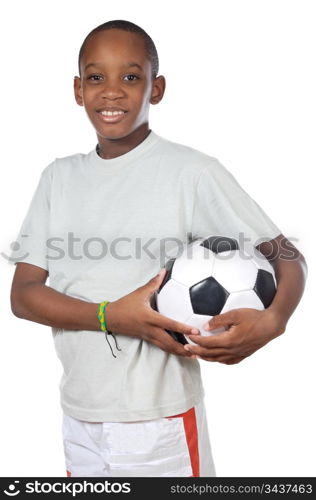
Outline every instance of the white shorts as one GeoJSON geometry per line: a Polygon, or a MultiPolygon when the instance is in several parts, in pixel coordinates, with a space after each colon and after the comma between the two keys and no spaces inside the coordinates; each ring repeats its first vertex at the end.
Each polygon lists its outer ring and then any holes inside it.
{"type": "Polygon", "coordinates": [[[127,422],[103,422],[99,423],[82,421],[63,414],[62,429],[67,477],[216,477],[208,432],[204,400],[184,413],[172,416],[143,421],[127,422]]]}

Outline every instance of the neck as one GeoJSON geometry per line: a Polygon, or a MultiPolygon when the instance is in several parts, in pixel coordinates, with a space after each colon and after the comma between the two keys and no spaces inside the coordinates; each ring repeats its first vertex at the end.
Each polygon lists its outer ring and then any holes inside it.
{"type": "Polygon", "coordinates": [[[135,148],[137,146],[149,135],[150,131],[148,121],[128,135],[124,137],[115,139],[110,139],[98,136],[97,152],[100,157],[104,159],[110,159],[115,158],[124,154],[135,148]]]}

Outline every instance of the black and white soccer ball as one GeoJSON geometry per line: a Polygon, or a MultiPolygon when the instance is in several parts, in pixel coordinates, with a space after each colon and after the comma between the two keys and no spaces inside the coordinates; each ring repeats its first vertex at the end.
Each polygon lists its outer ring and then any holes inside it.
{"type": "MultiPolygon", "coordinates": [[[[156,295],[156,308],[161,314],[177,321],[197,327],[202,335],[211,335],[219,333],[224,329],[207,331],[202,326],[214,316],[238,308],[251,308],[262,310],[270,306],[276,292],[276,281],[273,268],[265,256],[249,243],[242,243],[242,249],[235,238],[219,236],[210,236],[193,241],[188,245],[183,253],[179,257],[170,259],[165,266],[167,270],[165,277],[156,295]]],[[[182,334],[167,330],[172,337],[183,344],[192,342],[182,334]]]]}

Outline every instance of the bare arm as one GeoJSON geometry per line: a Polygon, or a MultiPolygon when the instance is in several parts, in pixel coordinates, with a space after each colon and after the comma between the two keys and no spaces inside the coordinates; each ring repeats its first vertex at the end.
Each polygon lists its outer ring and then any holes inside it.
{"type": "MultiPolygon", "coordinates": [[[[54,327],[69,330],[95,330],[100,331],[100,324],[97,317],[98,303],[92,303],[70,297],[55,290],[45,285],[48,275],[47,271],[37,266],[25,263],[17,263],[11,290],[11,305],[12,311],[17,317],[54,327]]],[[[107,328],[117,333],[143,339],[170,353],[192,358],[192,354],[187,352],[182,345],[174,340],[164,329],[167,329],[185,334],[197,334],[198,330],[191,326],[169,319],[151,308],[151,297],[160,286],[165,274],[165,270],[161,270],[161,272],[146,284],[117,300],[110,303],[107,307],[107,328]]]]}
{"type": "Polygon", "coordinates": [[[12,311],[17,317],[43,324],[49,326],[71,330],[100,330],[100,325],[97,316],[98,304],[85,301],[68,296],[57,291],[45,284],[47,279],[48,273],[45,269],[26,263],[17,263],[11,289],[11,307],[12,311]]]}

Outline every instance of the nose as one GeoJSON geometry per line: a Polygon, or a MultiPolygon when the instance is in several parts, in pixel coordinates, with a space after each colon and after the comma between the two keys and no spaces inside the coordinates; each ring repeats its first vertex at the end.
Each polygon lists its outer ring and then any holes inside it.
{"type": "Polygon", "coordinates": [[[101,97],[105,98],[114,99],[124,96],[124,92],[119,82],[107,79],[102,86],[101,95],[101,97]]]}

